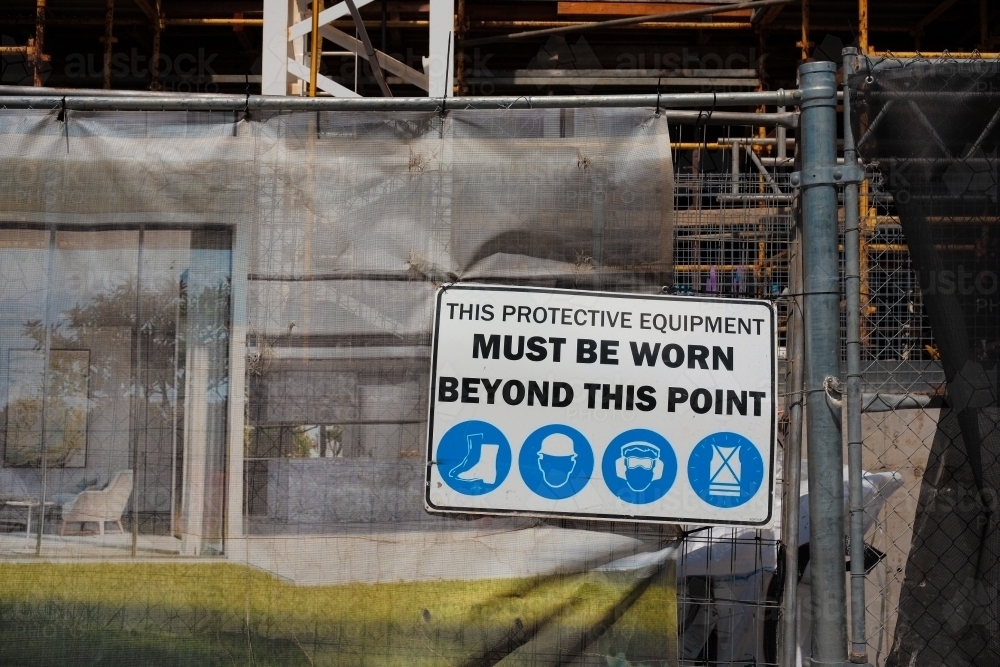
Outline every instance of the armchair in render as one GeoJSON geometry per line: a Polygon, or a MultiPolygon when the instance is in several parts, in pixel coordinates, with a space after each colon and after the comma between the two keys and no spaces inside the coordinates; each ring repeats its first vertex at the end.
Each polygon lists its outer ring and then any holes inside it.
{"type": "Polygon", "coordinates": [[[104,535],[106,522],[115,522],[120,530],[124,534],[121,518],[133,489],[133,470],[123,470],[117,472],[104,490],[87,490],[80,493],[62,507],[62,518],[59,535],[63,535],[67,523],[76,523],[97,522],[99,529],[99,534],[104,535]]]}

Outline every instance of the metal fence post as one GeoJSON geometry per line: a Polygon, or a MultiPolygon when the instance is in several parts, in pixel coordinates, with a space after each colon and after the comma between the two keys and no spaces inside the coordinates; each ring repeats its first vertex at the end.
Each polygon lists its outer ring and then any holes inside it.
{"type": "MultiPolygon", "coordinates": [[[[851,614],[851,638],[850,659],[852,663],[867,664],[867,649],[864,548],[864,522],[861,402],[861,372],[860,363],[861,329],[859,184],[848,178],[844,194],[845,220],[845,261],[847,385],[847,444],[850,510],[851,614]]],[[[844,161],[845,167],[857,165],[858,159],[851,122],[851,104],[848,77],[857,70],[858,49],[853,46],[843,49],[843,77],[844,161]]]]}
{"type": "Polygon", "coordinates": [[[796,204],[796,220],[794,241],[789,247],[789,287],[792,297],[789,302],[786,348],[786,363],[788,370],[786,390],[786,409],[788,416],[788,430],[785,437],[784,493],[782,541],[785,549],[783,593],[781,667],[797,667],[798,631],[798,601],[799,563],[798,559],[802,444],[804,355],[802,308],[803,277],[802,254],[801,191],[798,192],[796,204]]]}
{"type": "Polygon", "coordinates": [[[810,552],[812,627],[812,665],[843,665],[847,660],[843,463],[840,410],[828,395],[831,379],[838,375],[840,345],[839,334],[840,296],[838,256],[837,181],[844,173],[836,165],[836,68],[833,62],[812,62],[800,66],[802,167],[797,180],[802,190],[803,228],[805,380],[810,510],[810,552]]]}

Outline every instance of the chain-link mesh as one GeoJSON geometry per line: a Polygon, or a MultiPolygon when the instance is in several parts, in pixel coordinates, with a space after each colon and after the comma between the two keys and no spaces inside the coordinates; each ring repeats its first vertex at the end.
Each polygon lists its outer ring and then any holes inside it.
{"type": "Polygon", "coordinates": [[[900,475],[901,489],[869,506],[867,605],[870,661],[879,666],[993,665],[998,661],[997,590],[996,458],[1000,450],[997,402],[997,363],[1000,356],[1000,326],[997,175],[1000,108],[1000,62],[884,58],[866,62],[861,73],[851,79],[855,136],[870,177],[861,194],[862,365],[864,373],[864,468],[893,471],[900,475]]]}

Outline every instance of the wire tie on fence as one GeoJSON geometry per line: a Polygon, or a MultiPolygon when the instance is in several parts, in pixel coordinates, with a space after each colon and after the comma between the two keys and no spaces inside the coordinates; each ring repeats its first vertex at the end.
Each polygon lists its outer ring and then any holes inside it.
{"type": "Polygon", "coordinates": [[[247,121],[251,120],[252,116],[249,109],[249,99],[250,95],[249,80],[249,75],[245,73],[245,104],[244,109],[243,120],[247,121]]]}
{"type": "Polygon", "coordinates": [[[530,97],[523,95],[517,97],[503,108],[506,110],[511,110],[517,102],[518,100],[523,99],[525,100],[528,109],[532,109],[530,97]]]}
{"type": "MultiPolygon", "coordinates": [[[[446,67],[444,81],[444,89],[443,89],[440,109],[440,113],[443,114],[446,112],[446,102],[448,91],[448,85],[450,73],[452,46],[452,40],[453,32],[449,31],[446,49],[446,67]]],[[[379,63],[376,57],[376,65],[379,63]]]]}
{"type": "Polygon", "coordinates": [[[825,393],[828,404],[835,410],[840,411],[843,409],[843,396],[844,392],[840,379],[834,376],[827,376],[823,382],[823,389],[825,393]]]}
{"type": "Polygon", "coordinates": [[[792,397],[806,397],[811,394],[820,393],[827,393],[826,386],[812,389],[806,389],[796,392],[789,392],[779,393],[779,396],[783,398],[792,397]]]}
{"type": "Polygon", "coordinates": [[[795,293],[781,294],[780,297],[772,297],[775,298],[782,298],[793,297],[806,296],[829,295],[835,295],[840,296],[842,292],[838,291],[817,291],[815,292],[805,292],[795,293]]]}
{"type": "Polygon", "coordinates": [[[70,151],[69,144],[69,136],[68,119],[66,107],[66,98],[64,95],[61,101],[61,109],[57,117],[59,121],[63,122],[64,132],[66,143],[67,155],[70,151]]]}

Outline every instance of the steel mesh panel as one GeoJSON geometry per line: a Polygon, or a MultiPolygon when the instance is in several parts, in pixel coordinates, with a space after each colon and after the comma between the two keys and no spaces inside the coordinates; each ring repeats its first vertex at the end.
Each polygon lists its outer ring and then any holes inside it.
{"type": "Polygon", "coordinates": [[[872,527],[866,538],[880,554],[868,576],[869,651],[875,665],[983,665],[997,662],[996,563],[993,472],[997,449],[997,392],[998,326],[996,305],[997,239],[996,156],[997,62],[886,58],[869,64],[872,71],[851,81],[860,102],[853,117],[860,151],[872,174],[862,202],[862,271],[862,362],[865,373],[865,468],[898,470],[903,486],[873,506],[867,518],[872,527]]]}
{"type": "MultiPolygon", "coordinates": [[[[794,192],[788,181],[788,174],[776,170],[770,174],[774,188],[758,173],[679,173],[675,180],[674,292],[774,299],[779,311],[779,359],[783,358],[787,316],[788,260],[794,225],[794,213],[791,206],[794,192]]],[[[679,647],[682,665],[778,665],[778,624],[782,599],[779,562],[780,520],[772,528],[758,530],[715,528],[708,530],[693,529],[682,542],[678,568],[678,620],[680,627],[679,647]]],[[[742,168],[754,168],[745,154],[741,158],[742,168]]],[[[783,363],[779,361],[779,383],[783,384],[783,363]]],[[[731,128],[732,135],[740,137],[742,128],[731,128]]],[[[776,474],[781,478],[780,450],[776,474]]],[[[780,517],[780,498],[774,514],[780,517]]]]}

